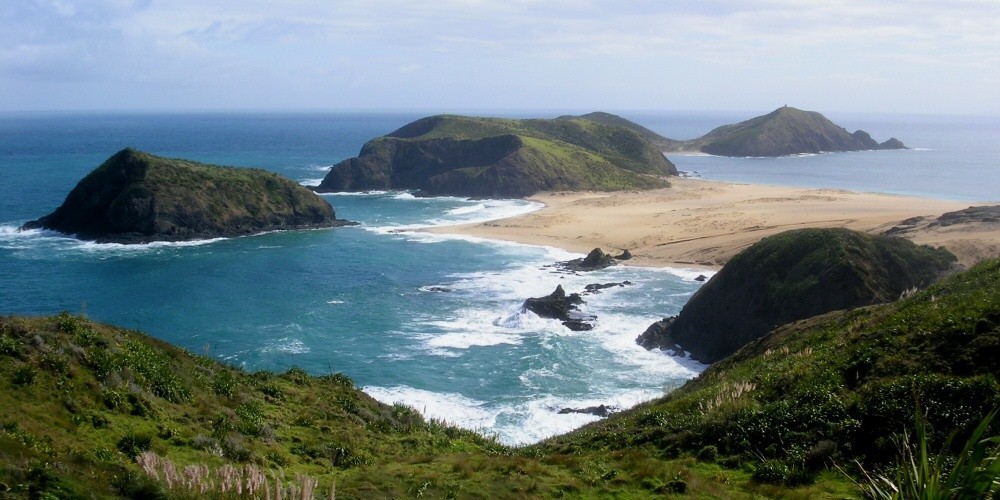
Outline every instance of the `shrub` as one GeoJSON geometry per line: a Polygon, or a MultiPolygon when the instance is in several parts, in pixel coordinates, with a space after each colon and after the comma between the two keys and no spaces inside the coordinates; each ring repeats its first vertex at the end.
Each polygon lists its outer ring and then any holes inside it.
{"type": "Polygon", "coordinates": [[[141,452],[149,450],[152,442],[152,437],[147,435],[127,433],[117,442],[116,446],[118,450],[133,459],[141,452]]]}
{"type": "Polygon", "coordinates": [[[918,412],[916,423],[916,443],[912,443],[907,431],[893,436],[899,451],[898,460],[892,472],[873,476],[861,468],[865,480],[858,485],[865,497],[880,499],[917,498],[992,498],[1000,492],[1000,435],[985,437],[990,426],[998,411],[994,410],[981,420],[968,438],[956,458],[949,451],[951,443],[947,442],[939,453],[931,456],[926,423],[918,412]]]}
{"type": "Polygon", "coordinates": [[[252,453],[247,444],[246,440],[242,435],[236,434],[232,434],[227,436],[222,440],[221,445],[222,452],[224,456],[233,460],[241,462],[249,462],[252,456],[252,453]]]}
{"type": "Polygon", "coordinates": [[[711,463],[716,461],[718,457],[718,448],[714,445],[707,445],[697,452],[697,458],[702,461],[711,463]]]}
{"type": "Polygon", "coordinates": [[[753,480],[759,483],[770,484],[774,484],[778,485],[787,483],[792,473],[791,467],[779,460],[766,460],[758,465],[753,474],[753,480]]]}
{"type": "Polygon", "coordinates": [[[35,371],[33,367],[29,365],[22,365],[15,370],[12,376],[12,382],[16,385],[21,385],[26,386],[32,384],[35,379],[35,371]]]}

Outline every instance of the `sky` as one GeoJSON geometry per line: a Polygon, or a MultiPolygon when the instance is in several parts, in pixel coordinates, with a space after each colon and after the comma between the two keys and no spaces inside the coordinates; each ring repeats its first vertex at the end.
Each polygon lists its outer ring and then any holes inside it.
{"type": "Polygon", "coordinates": [[[61,110],[430,110],[442,112],[475,109],[766,111],[785,104],[816,111],[895,113],[1000,115],[1000,0],[738,0],[614,0],[371,0],[1,0],[0,5],[0,111],[61,110]]]}

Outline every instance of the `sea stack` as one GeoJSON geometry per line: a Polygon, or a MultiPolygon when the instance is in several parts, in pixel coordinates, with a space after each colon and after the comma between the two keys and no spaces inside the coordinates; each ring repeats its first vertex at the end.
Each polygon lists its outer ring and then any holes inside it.
{"type": "Polygon", "coordinates": [[[24,225],[23,229],[45,228],[88,240],[130,244],[157,241],[177,241],[249,235],[267,231],[341,226],[350,223],[337,219],[329,203],[308,189],[280,175],[260,169],[225,167],[178,159],[169,159],[128,148],[115,154],[81,180],[54,212],[24,225]]]}

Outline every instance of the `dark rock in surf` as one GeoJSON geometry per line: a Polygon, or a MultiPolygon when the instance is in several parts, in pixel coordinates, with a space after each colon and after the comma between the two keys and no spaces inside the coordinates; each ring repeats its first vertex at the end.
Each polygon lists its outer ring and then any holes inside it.
{"type": "Polygon", "coordinates": [[[577,305],[584,303],[579,294],[575,293],[567,295],[562,286],[558,285],[553,293],[545,297],[529,298],[524,301],[522,308],[544,318],[561,320],[566,327],[574,331],[585,331],[594,328],[588,321],[594,321],[596,317],[579,313],[577,305]]]}
{"type": "Polygon", "coordinates": [[[599,248],[595,248],[584,258],[571,260],[562,263],[558,266],[565,270],[579,272],[588,272],[603,269],[617,264],[617,260],[613,257],[605,253],[599,248]]]}
{"type": "Polygon", "coordinates": [[[557,414],[569,414],[574,413],[595,415],[601,417],[607,417],[616,412],[616,409],[603,404],[602,405],[583,408],[564,408],[559,410],[557,414]]]}
{"type": "Polygon", "coordinates": [[[634,284],[628,280],[622,282],[606,283],[598,283],[590,284],[586,285],[584,293],[587,294],[599,293],[600,290],[617,287],[622,287],[634,284]]]}

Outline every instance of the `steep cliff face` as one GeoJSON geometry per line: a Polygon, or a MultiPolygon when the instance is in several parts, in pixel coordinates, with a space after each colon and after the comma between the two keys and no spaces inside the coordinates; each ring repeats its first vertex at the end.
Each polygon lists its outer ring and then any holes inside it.
{"type": "Polygon", "coordinates": [[[677,173],[676,168],[666,159],[658,148],[633,129],[572,117],[565,117],[553,120],[517,120],[441,115],[417,120],[386,136],[374,139],[365,144],[358,156],[335,165],[317,188],[319,192],[357,191],[391,189],[417,190],[421,195],[453,195],[483,197],[521,197],[548,190],[609,190],[664,187],[669,184],[663,178],[677,173]]]}
{"type": "Polygon", "coordinates": [[[927,286],[949,269],[955,257],[946,251],[916,245],[905,239],[869,235],[844,229],[802,229],[783,233],[764,239],[735,256],[691,298],[678,315],[653,325],[636,340],[647,348],[677,349],[689,352],[693,358],[703,362],[715,362],[731,354],[744,345],[763,336],[778,326],[831,311],[891,301],[908,289],[927,286]]]}
{"type": "Polygon", "coordinates": [[[679,149],[697,150],[714,155],[742,157],[766,157],[813,153],[889,149],[907,149],[898,139],[892,138],[880,144],[866,132],[860,130],[850,133],[817,112],[805,111],[785,106],[765,115],[742,122],[718,127],[700,138],[684,143],[679,149]]]}
{"type": "Polygon", "coordinates": [[[100,242],[138,243],[154,241],[173,241],[246,235],[264,231],[339,226],[347,222],[336,219],[332,206],[313,192],[280,175],[262,170],[223,167],[176,159],[166,159],[129,148],[118,152],[81,180],[53,213],[25,224],[25,228],[45,228],[100,242]]]}

